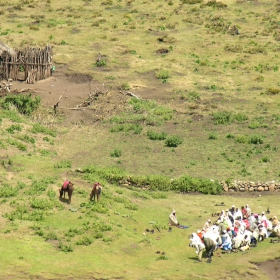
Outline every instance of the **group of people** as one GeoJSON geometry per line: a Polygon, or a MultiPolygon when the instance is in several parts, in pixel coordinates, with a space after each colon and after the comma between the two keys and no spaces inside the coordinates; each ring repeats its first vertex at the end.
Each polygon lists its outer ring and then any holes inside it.
{"type": "Polygon", "coordinates": [[[189,246],[194,247],[198,256],[198,261],[202,262],[202,254],[204,250],[206,250],[207,262],[211,262],[215,251],[219,248],[225,253],[237,252],[238,250],[243,251],[249,250],[250,247],[257,246],[257,243],[262,241],[280,230],[280,224],[276,216],[272,218],[268,219],[265,212],[258,214],[252,212],[250,206],[248,204],[239,208],[234,205],[229,209],[221,211],[217,220],[212,224],[211,219],[207,219],[201,230],[192,233],[189,246]]]}

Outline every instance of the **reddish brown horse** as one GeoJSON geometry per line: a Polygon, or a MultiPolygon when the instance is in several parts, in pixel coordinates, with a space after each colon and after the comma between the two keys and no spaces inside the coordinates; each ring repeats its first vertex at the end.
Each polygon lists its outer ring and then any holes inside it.
{"type": "Polygon", "coordinates": [[[95,184],[93,187],[93,188],[90,195],[90,200],[92,200],[92,197],[95,202],[95,197],[97,197],[97,202],[99,202],[100,196],[102,192],[102,188],[101,184],[95,184]]]}
{"type": "Polygon", "coordinates": [[[66,188],[65,188],[62,186],[60,190],[60,199],[61,199],[63,195],[64,200],[65,199],[65,195],[66,191],[68,193],[68,197],[69,203],[71,203],[71,199],[74,189],[74,184],[70,182],[69,182],[66,188]]]}

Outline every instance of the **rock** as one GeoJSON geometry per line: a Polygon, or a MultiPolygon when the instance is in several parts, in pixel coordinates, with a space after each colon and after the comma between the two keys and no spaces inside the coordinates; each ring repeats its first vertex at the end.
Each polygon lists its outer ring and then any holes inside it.
{"type": "Polygon", "coordinates": [[[254,191],[254,187],[249,187],[249,192],[250,192],[254,191]]]}
{"type": "Polygon", "coordinates": [[[257,191],[261,191],[260,192],[264,191],[264,187],[260,186],[257,188],[257,191]]]}
{"type": "Polygon", "coordinates": [[[270,184],[269,187],[269,191],[274,191],[275,189],[275,184],[270,184]]]}
{"type": "Polygon", "coordinates": [[[227,185],[225,185],[227,184],[223,185],[223,188],[225,192],[228,192],[229,189],[227,185]]]}

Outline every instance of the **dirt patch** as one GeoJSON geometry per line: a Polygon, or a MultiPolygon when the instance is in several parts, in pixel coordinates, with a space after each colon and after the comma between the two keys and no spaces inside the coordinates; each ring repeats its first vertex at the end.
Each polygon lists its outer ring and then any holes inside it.
{"type": "Polygon", "coordinates": [[[169,53],[169,50],[167,49],[158,49],[158,51],[157,49],[155,53],[160,54],[164,54],[169,53]]]}
{"type": "Polygon", "coordinates": [[[268,277],[271,280],[279,280],[280,278],[280,258],[278,258],[274,260],[269,260],[265,262],[257,264],[256,265],[258,266],[259,270],[263,271],[268,277]]]}
{"type": "Polygon", "coordinates": [[[79,83],[77,84],[83,83],[87,83],[91,81],[92,81],[92,77],[91,76],[86,74],[81,74],[76,73],[72,74],[66,74],[66,76],[70,82],[79,83]]]}

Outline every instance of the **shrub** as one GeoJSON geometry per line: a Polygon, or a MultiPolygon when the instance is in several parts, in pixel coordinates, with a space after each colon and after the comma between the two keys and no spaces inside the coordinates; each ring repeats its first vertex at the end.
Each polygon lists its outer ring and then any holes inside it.
{"type": "Polygon", "coordinates": [[[165,132],[157,133],[152,131],[148,131],[147,134],[148,138],[151,140],[165,140],[167,138],[167,134],[165,132]]]}
{"type": "Polygon", "coordinates": [[[11,125],[10,127],[6,129],[6,131],[12,134],[14,134],[14,131],[21,131],[22,129],[20,125],[11,125]]]}
{"type": "Polygon", "coordinates": [[[77,245],[83,245],[88,246],[92,244],[92,240],[88,237],[83,237],[83,238],[77,241],[76,244],[77,245]]]}
{"type": "Polygon", "coordinates": [[[17,135],[16,138],[27,143],[30,143],[35,144],[35,140],[34,138],[29,136],[30,135],[24,134],[26,135],[17,135]]]}
{"type": "Polygon", "coordinates": [[[118,87],[120,90],[130,90],[131,88],[131,87],[127,82],[122,84],[118,87]]]}
{"type": "Polygon", "coordinates": [[[95,65],[98,67],[106,66],[106,60],[105,59],[101,59],[97,61],[96,61],[95,65]]]}
{"type": "Polygon", "coordinates": [[[72,252],[73,250],[72,246],[70,245],[63,244],[61,241],[58,246],[59,249],[64,252],[72,252]]]}
{"type": "Polygon", "coordinates": [[[243,122],[247,120],[248,120],[248,118],[245,114],[239,113],[234,115],[234,120],[235,120],[239,122],[243,122]]]}
{"type": "Polygon", "coordinates": [[[249,144],[253,144],[257,145],[259,144],[263,144],[263,140],[261,136],[255,135],[254,135],[250,137],[248,141],[249,144]]]}
{"type": "Polygon", "coordinates": [[[223,111],[221,112],[213,113],[214,123],[215,125],[220,124],[228,124],[232,123],[233,119],[232,117],[232,113],[231,112],[223,111]]]}
{"type": "Polygon", "coordinates": [[[176,147],[181,144],[182,144],[183,141],[181,137],[179,136],[173,135],[175,136],[171,136],[166,139],[165,144],[168,147],[176,147]]]}
{"type": "Polygon", "coordinates": [[[216,140],[217,138],[217,134],[213,132],[209,134],[208,139],[212,140],[216,140]]]}
{"type": "Polygon", "coordinates": [[[39,198],[33,198],[30,202],[30,206],[33,208],[45,210],[54,208],[53,207],[53,206],[52,202],[47,199],[39,198]]]}
{"type": "Polygon", "coordinates": [[[116,126],[115,126],[109,130],[111,131],[109,132],[125,132],[134,131],[134,134],[140,134],[143,128],[138,124],[121,124],[116,126]]]}
{"type": "Polygon", "coordinates": [[[266,163],[270,162],[270,161],[269,157],[265,156],[266,157],[261,158],[260,162],[262,162],[266,163]]]}
{"type": "Polygon", "coordinates": [[[34,100],[33,98],[32,100],[31,93],[28,95],[8,95],[1,101],[1,105],[4,109],[8,110],[10,106],[10,105],[14,105],[18,110],[21,114],[30,115],[31,115],[32,112],[39,108],[41,101],[40,97],[36,96],[34,100]]]}
{"type": "Polygon", "coordinates": [[[5,184],[5,185],[0,188],[0,195],[1,199],[3,197],[14,197],[18,195],[18,189],[5,184]]]}
{"type": "Polygon", "coordinates": [[[247,137],[244,135],[240,135],[235,137],[235,142],[238,143],[246,143],[247,141],[247,137]]]}
{"type": "Polygon", "coordinates": [[[59,162],[54,165],[54,168],[60,168],[58,169],[63,168],[71,168],[72,166],[72,162],[68,160],[63,160],[59,162]]]}
{"type": "Polygon", "coordinates": [[[55,232],[52,231],[50,232],[45,235],[44,234],[44,238],[46,241],[51,240],[58,240],[58,238],[55,232]]]}
{"type": "Polygon", "coordinates": [[[280,89],[273,88],[269,88],[267,89],[266,90],[266,94],[271,95],[275,95],[279,94],[280,90],[280,89]]]}
{"type": "Polygon", "coordinates": [[[41,124],[34,124],[31,130],[31,132],[35,134],[40,133],[42,133],[50,135],[53,137],[56,137],[56,132],[50,129],[40,125],[41,124]]]}
{"type": "Polygon", "coordinates": [[[122,151],[119,149],[114,149],[114,151],[110,153],[110,156],[113,157],[120,157],[122,155],[122,151]]]}
{"type": "Polygon", "coordinates": [[[197,178],[193,178],[187,175],[171,182],[172,189],[175,190],[182,192],[195,192],[195,191],[207,194],[218,194],[222,192],[222,187],[219,183],[218,181],[209,180],[205,179],[197,178]]]}
{"type": "Polygon", "coordinates": [[[169,78],[170,78],[170,74],[168,70],[161,70],[156,73],[156,78],[159,79],[165,80],[169,78]]]}
{"type": "Polygon", "coordinates": [[[15,146],[20,150],[22,151],[26,151],[27,150],[27,146],[18,141],[14,139],[8,138],[7,141],[8,144],[15,146]]]}

